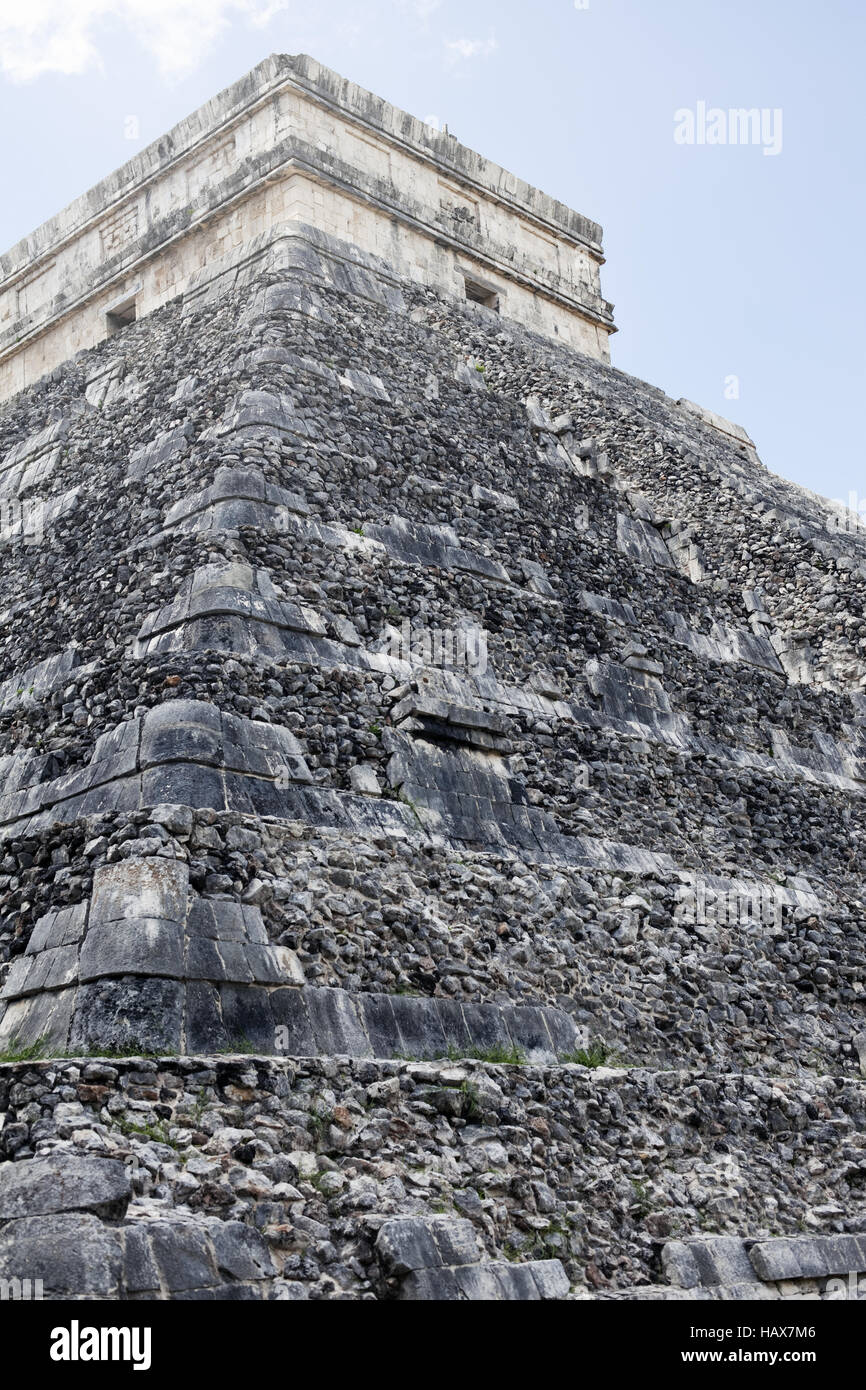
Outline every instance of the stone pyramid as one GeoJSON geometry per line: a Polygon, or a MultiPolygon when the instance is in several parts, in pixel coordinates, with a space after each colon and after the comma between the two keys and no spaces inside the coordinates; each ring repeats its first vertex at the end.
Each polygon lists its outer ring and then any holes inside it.
{"type": "Polygon", "coordinates": [[[610,308],[599,294],[600,228],[306,59],[273,58],[0,261],[0,361],[7,398],[0,410],[3,574],[0,709],[0,1280],[38,1281],[51,1298],[695,1299],[841,1297],[866,1270],[863,792],[866,781],[866,543],[833,506],[769,473],[741,429],[609,367],[610,308]]]}

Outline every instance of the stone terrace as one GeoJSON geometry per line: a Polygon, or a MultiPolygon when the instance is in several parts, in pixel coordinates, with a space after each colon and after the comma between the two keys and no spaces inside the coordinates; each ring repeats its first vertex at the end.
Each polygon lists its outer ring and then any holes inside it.
{"type": "Polygon", "coordinates": [[[864,915],[861,874],[866,776],[866,549],[859,535],[838,533],[827,505],[766,472],[749,447],[656,390],[500,318],[396,277],[374,258],[306,228],[261,262],[162,308],[17,396],[0,412],[0,472],[7,494],[41,505],[41,541],[16,526],[5,533],[0,718],[0,1049],[0,1141],[12,1203],[0,1207],[0,1275],[38,1264],[46,1228],[71,1252],[54,1292],[107,1297],[741,1297],[834,1296],[833,1279],[863,1269],[864,915]],[[409,631],[485,632],[488,665],[443,670],[400,640],[409,631]],[[51,1177],[75,1156],[84,1166],[77,1191],[53,1204],[51,1177]],[[86,1277],[72,1256],[92,1241],[86,1277]]]}

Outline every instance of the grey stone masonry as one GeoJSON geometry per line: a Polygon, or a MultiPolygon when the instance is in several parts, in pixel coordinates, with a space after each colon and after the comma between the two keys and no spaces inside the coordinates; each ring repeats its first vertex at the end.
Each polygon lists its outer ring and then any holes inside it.
{"type": "Polygon", "coordinates": [[[863,1281],[866,1219],[866,941],[861,867],[866,841],[866,540],[820,500],[765,470],[744,433],[606,365],[597,229],[441,136],[302,59],[275,59],[101,190],[20,246],[0,267],[0,543],[0,1279],[42,1278],[50,1298],[482,1300],[834,1298],[863,1281]]]}
{"type": "Polygon", "coordinates": [[[48,915],[37,923],[25,953],[15,961],[0,992],[0,1047],[47,1045],[77,1049],[208,1051],[249,1043],[261,1052],[303,1056],[342,1054],[361,1057],[436,1057],[463,1050],[499,1051],[547,1062],[576,1049],[578,1032],[570,1016],[552,1008],[511,1007],[377,994],[352,995],[339,989],[304,988],[304,974],[293,950],[269,942],[259,907],[191,895],[186,864],[150,856],[107,865],[95,871],[91,902],[48,915]]]}
{"type": "MultiPolygon", "coordinates": [[[[668,1300],[723,1301],[848,1299],[866,1271],[866,1234],[838,1234],[745,1240],[735,1237],[694,1237],[664,1244],[661,1263],[670,1285],[647,1285],[629,1290],[627,1296],[632,1299],[662,1301],[668,1300]]],[[[624,1297],[612,1294],[604,1297],[624,1297]]]]}
{"type": "Polygon", "coordinates": [[[117,1160],[61,1154],[0,1165],[0,1279],[8,1288],[26,1281],[27,1289],[40,1288],[40,1296],[50,1300],[137,1299],[261,1299],[269,1296],[276,1267],[262,1235],[242,1223],[215,1218],[151,1220],[119,1225],[133,1194],[130,1170],[117,1160]]]}
{"type": "Polygon", "coordinates": [[[119,1218],[125,1214],[131,1193],[129,1174],[121,1164],[113,1160],[65,1155],[61,1158],[57,1156],[36,1157],[20,1163],[0,1163],[0,1222],[40,1214],[46,1215],[72,1211],[89,1212],[104,1218],[119,1218]]]}
{"type": "Polygon", "coordinates": [[[380,1229],[376,1242],[376,1252],[386,1283],[398,1299],[412,1301],[536,1301],[561,1299],[569,1293],[569,1280],[559,1260],[530,1261],[519,1265],[486,1259],[475,1228],[468,1220],[408,1218],[388,1221],[380,1229]]]}

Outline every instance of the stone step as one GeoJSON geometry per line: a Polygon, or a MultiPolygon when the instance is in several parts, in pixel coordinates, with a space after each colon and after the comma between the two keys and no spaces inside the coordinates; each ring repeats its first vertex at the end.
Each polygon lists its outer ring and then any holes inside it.
{"type": "Polygon", "coordinates": [[[376,1242],[375,1251],[386,1285],[393,1296],[402,1301],[539,1301],[565,1298],[569,1291],[569,1280],[559,1260],[534,1261],[521,1264],[487,1259],[475,1227],[468,1220],[443,1217],[413,1217],[389,1220],[381,1227],[376,1242]]]}
{"type": "Polygon", "coordinates": [[[44,916],[34,927],[26,952],[15,959],[0,993],[0,1047],[49,1042],[55,1048],[85,1052],[106,1048],[126,1053],[138,1050],[204,1053],[242,1045],[283,1055],[430,1058],[464,1050],[494,1055],[519,1054],[531,1062],[552,1063],[578,1046],[578,1029],[569,1015],[556,1008],[461,1002],[451,998],[349,992],[335,988],[303,986],[303,972],[293,951],[269,942],[259,907],[221,899],[204,899],[190,892],[188,866],[180,860],[152,857],[100,866],[95,872],[92,899],[44,916]]]}
{"type": "Polygon", "coordinates": [[[866,1289],[866,1233],[811,1235],[756,1239],[716,1236],[689,1237],[681,1241],[669,1241],[662,1250],[662,1266],[671,1283],[608,1291],[598,1296],[603,1299],[643,1301],[813,1301],[817,1299],[861,1298],[866,1289]]]}

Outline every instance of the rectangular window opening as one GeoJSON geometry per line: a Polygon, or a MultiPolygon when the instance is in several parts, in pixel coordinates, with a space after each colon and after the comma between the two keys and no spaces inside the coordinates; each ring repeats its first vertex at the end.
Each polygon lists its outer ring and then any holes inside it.
{"type": "Polygon", "coordinates": [[[498,292],[477,281],[464,277],[466,300],[483,305],[497,312],[499,311],[499,296],[498,292]]]}
{"type": "Polygon", "coordinates": [[[134,297],[128,301],[115,306],[105,314],[109,336],[112,336],[136,320],[136,302],[134,297]]]}

